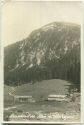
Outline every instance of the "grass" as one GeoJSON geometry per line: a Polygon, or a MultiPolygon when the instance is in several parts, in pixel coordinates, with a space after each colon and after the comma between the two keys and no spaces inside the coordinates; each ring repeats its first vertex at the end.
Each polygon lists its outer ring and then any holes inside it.
{"type": "MultiPolygon", "coordinates": [[[[11,107],[11,109],[4,112],[4,116],[5,120],[8,112],[9,116],[11,113],[15,113],[17,112],[18,114],[24,112],[24,113],[29,112],[31,114],[35,114],[35,116],[40,112],[41,114],[45,114],[49,115],[48,114],[57,112],[63,114],[63,113],[66,114],[67,112],[72,113],[73,113],[73,115],[77,114],[79,115],[77,120],[81,119],[80,118],[80,105],[76,100],[73,102],[71,101],[67,102],[63,101],[61,102],[55,101],[51,101],[51,102],[46,100],[49,94],[58,94],[65,95],[69,93],[68,88],[69,90],[70,83],[67,82],[67,81],[56,79],[52,79],[54,80],[46,80],[39,82],[36,83],[32,85],[33,84],[25,84],[18,87],[10,88],[12,87],[6,86],[5,87],[4,91],[5,95],[4,93],[5,104],[5,108],[9,107],[10,105],[10,107],[14,106],[17,108],[13,109],[11,107]],[[35,98],[36,102],[34,103],[18,103],[13,104],[12,97],[11,98],[9,94],[8,94],[11,90],[14,94],[15,95],[31,95],[35,98]]],[[[78,100],[80,103],[80,97],[76,97],[78,100]]],[[[36,117],[34,118],[38,119],[36,117]]],[[[41,118],[40,120],[42,120],[41,118]]]]}
{"type": "MultiPolygon", "coordinates": [[[[34,84],[33,85],[28,83],[29,84],[24,84],[18,87],[14,87],[14,90],[13,94],[16,95],[31,95],[35,98],[38,99],[44,97],[45,98],[50,94],[59,94],[64,95],[68,93],[68,86],[66,86],[71,84],[66,81],[57,79],[52,79],[54,80],[44,80],[40,82],[37,82],[34,84]]],[[[4,94],[5,99],[10,98],[10,99],[12,98],[8,95],[9,91],[13,92],[12,91],[13,88],[5,85],[5,87],[4,91],[5,95],[4,94]]]]}

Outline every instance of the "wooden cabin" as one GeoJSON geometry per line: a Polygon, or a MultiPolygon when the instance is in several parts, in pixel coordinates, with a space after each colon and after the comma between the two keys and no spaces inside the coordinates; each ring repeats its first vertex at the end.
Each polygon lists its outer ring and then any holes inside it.
{"type": "Polygon", "coordinates": [[[35,101],[32,96],[25,96],[15,95],[14,98],[14,102],[35,102],[35,101]]]}
{"type": "Polygon", "coordinates": [[[48,101],[66,101],[67,99],[66,100],[66,95],[58,95],[52,94],[54,95],[49,95],[48,97],[48,101]]]}

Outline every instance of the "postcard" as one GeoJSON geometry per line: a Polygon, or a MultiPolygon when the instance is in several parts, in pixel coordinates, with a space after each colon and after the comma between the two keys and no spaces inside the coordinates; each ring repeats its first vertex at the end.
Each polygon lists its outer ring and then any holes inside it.
{"type": "Polygon", "coordinates": [[[45,123],[54,123],[61,122],[59,123],[74,122],[81,122],[81,44],[82,38],[81,40],[82,18],[82,1],[27,1],[23,2],[19,1],[10,1],[12,2],[7,2],[3,5],[2,10],[2,25],[1,23],[2,29],[2,38],[4,51],[3,58],[4,64],[3,68],[4,76],[4,91],[3,89],[4,97],[3,120],[6,122],[25,122],[23,123],[30,122],[38,123],[36,122],[45,123]]]}

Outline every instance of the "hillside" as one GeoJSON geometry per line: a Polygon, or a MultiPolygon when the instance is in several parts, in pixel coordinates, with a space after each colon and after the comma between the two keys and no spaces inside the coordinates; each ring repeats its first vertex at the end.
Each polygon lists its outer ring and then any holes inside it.
{"type": "Polygon", "coordinates": [[[69,82],[62,80],[57,79],[54,79],[50,80],[44,80],[40,82],[36,82],[35,84],[30,84],[32,83],[22,85],[20,86],[12,87],[5,85],[5,89],[4,87],[5,92],[4,97],[5,101],[5,105],[4,109],[5,113],[4,117],[7,122],[7,120],[12,121],[38,121],[42,122],[47,121],[59,121],[57,122],[61,121],[65,122],[76,121],[76,122],[80,120],[80,94],[79,92],[75,92],[71,95],[70,96],[71,92],[69,90],[69,86],[74,86],[69,83],[69,82]],[[13,101],[13,96],[11,96],[9,95],[10,91],[14,96],[27,96],[31,95],[34,98],[35,102],[19,102],[19,101],[15,103],[14,99],[13,101]],[[48,99],[49,95],[53,95],[51,94],[58,95],[66,95],[66,99],[66,100],[59,101],[55,100],[49,101],[48,99]],[[28,116],[26,119],[24,119],[25,115],[28,116]],[[32,115],[36,117],[28,117],[32,115]],[[68,97],[67,95],[68,93],[69,95],[68,97]],[[19,118],[17,117],[18,115],[19,117],[19,118]],[[74,101],[73,99],[74,96],[74,101]],[[16,116],[15,118],[13,117],[16,116]],[[44,117],[39,117],[42,116],[44,117]],[[45,116],[46,114],[46,118],[45,116]],[[59,114],[59,118],[58,116],[59,114]],[[51,117],[48,117],[49,116],[51,117]]]}
{"type": "Polygon", "coordinates": [[[5,71],[4,76],[5,80],[5,84],[13,86],[20,85],[22,84],[31,82],[33,84],[38,81],[52,79],[62,79],[70,81],[73,83],[81,84],[80,83],[80,26],[75,24],[60,22],[55,22],[50,24],[49,24],[42,27],[34,31],[25,39],[21,41],[16,42],[16,43],[9,46],[5,47],[4,52],[4,69],[5,71]]]}
{"type": "Polygon", "coordinates": [[[43,97],[44,99],[48,98],[48,95],[51,94],[65,95],[69,94],[69,85],[72,85],[66,81],[57,79],[53,79],[51,80],[44,80],[40,82],[35,82],[37,83],[33,85],[29,83],[29,84],[22,85],[17,87],[7,87],[9,86],[5,85],[5,92],[4,97],[5,95],[5,100],[9,98],[10,98],[11,101],[10,93],[14,95],[26,96],[29,95],[27,96],[31,95],[37,100],[41,99],[43,97]]]}

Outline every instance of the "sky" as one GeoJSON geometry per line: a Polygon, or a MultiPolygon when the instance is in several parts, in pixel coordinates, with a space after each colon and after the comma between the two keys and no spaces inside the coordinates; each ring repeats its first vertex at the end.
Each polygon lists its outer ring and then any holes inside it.
{"type": "Polygon", "coordinates": [[[82,11],[81,2],[78,1],[74,2],[51,2],[45,1],[47,2],[8,2],[3,5],[2,10],[2,20],[1,29],[2,41],[5,47],[6,46],[10,44],[14,43],[23,39],[27,37],[32,31],[41,27],[42,26],[46,25],[46,24],[58,21],[69,22],[79,24],[81,24],[81,17],[82,11]]]}

